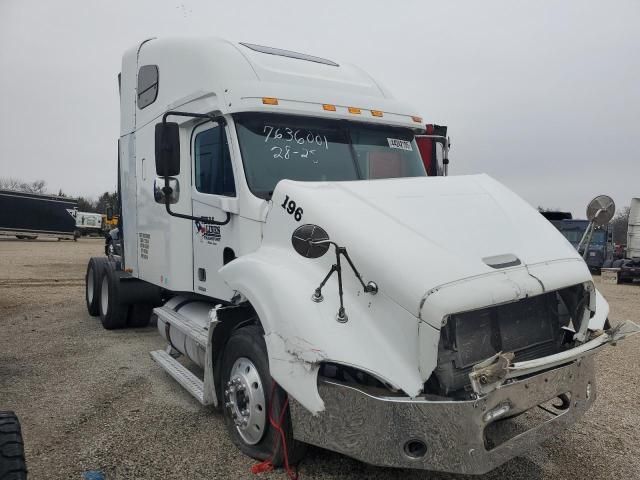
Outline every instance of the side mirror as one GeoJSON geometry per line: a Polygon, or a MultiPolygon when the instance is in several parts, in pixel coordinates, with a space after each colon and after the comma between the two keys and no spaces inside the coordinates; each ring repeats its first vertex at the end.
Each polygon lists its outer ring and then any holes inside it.
{"type": "MultiPolygon", "coordinates": [[[[156,203],[165,204],[166,202],[166,196],[164,190],[165,181],[161,178],[156,178],[154,181],[154,199],[156,203]]],[[[180,188],[179,184],[178,179],[174,178],[169,178],[169,188],[171,192],[169,195],[169,203],[174,204],[178,203],[180,195],[180,188]]]]}
{"type": "Polygon", "coordinates": [[[177,176],[180,172],[180,151],[179,128],[178,123],[168,122],[166,123],[157,123],[155,129],[155,155],[156,171],[157,175],[165,177],[168,176],[177,176]]]}
{"type": "Polygon", "coordinates": [[[321,257],[327,252],[330,247],[329,237],[326,231],[317,225],[307,224],[299,227],[293,232],[291,241],[294,249],[297,253],[306,258],[317,258],[321,257]]]}
{"type": "Polygon", "coordinates": [[[106,216],[108,221],[112,221],[113,219],[113,208],[110,206],[108,206],[106,210],[106,216]]]}

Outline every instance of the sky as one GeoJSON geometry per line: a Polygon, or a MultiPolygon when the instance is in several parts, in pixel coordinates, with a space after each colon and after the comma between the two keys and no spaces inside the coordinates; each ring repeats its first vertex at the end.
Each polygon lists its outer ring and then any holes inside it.
{"type": "Polygon", "coordinates": [[[602,2],[584,0],[422,1],[328,0],[321,2],[290,1],[140,0],[0,0],[0,177],[16,177],[29,181],[45,179],[50,191],[93,197],[116,188],[116,143],[119,131],[118,75],[123,51],[147,38],[180,35],[216,36],[297,51],[361,66],[400,99],[414,106],[427,122],[448,125],[452,141],[450,174],[488,173],[534,205],[570,211],[582,218],[588,201],[598,194],[610,194],[620,208],[640,193],[640,4],[637,0],[602,2]]]}

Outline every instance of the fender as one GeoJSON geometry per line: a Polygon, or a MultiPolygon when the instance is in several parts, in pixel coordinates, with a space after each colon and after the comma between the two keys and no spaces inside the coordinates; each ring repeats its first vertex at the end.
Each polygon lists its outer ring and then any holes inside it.
{"type": "MultiPolygon", "coordinates": [[[[321,362],[332,362],[354,367],[370,374],[395,389],[400,389],[413,398],[422,391],[424,381],[418,369],[418,319],[380,292],[374,296],[364,294],[355,277],[343,275],[345,305],[349,319],[346,323],[336,322],[338,304],[337,283],[334,276],[323,289],[324,301],[315,304],[310,297],[332,264],[329,254],[319,262],[291,255],[291,251],[273,246],[264,245],[255,252],[241,257],[221,268],[220,274],[231,288],[245,296],[255,309],[263,325],[272,377],[303,406],[315,414],[324,410],[324,403],[318,394],[317,377],[321,362]]],[[[434,347],[436,351],[440,332],[433,329],[434,347]]]]}

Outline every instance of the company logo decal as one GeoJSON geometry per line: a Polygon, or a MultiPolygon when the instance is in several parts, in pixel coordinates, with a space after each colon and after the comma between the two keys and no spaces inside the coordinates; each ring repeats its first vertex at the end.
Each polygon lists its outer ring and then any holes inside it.
{"type": "Polygon", "coordinates": [[[198,221],[194,221],[196,230],[200,237],[202,241],[205,241],[210,244],[217,244],[221,239],[221,229],[219,225],[215,225],[205,224],[198,221]]]}

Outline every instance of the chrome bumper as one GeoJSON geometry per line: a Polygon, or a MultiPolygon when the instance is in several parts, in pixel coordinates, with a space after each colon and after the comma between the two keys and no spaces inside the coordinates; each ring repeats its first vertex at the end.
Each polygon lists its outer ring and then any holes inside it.
{"type": "Polygon", "coordinates": [[[418,398],[379,396],[336,382],[324,380],[319,381],[319,392],[325,403],[325,410],[315,417],[292,398],[291,411],[295,438],[304,442],[335,451],[374,465],[474,474],[486,473],[507,461],[528,451],[534,446],[577,421],[592,404],[596,395],[593,357],[586,357],[560,367],[522,379],[513,379],[478,400],[462,401],[430,401],[418,398]],[[568,392],[571,396],[569,407],[555,416],[550,415],[526,430],[514,430],[515,424],[527,415],[517,416],[524,412],[543,411],[535,407],[568,392]],[[516,435],[500,444],[487,440],[485,429],[491,424],[490,430],[518,431],[516,435]],[[426,444],[426,454],[417,457],[406,452],[406,445],[413,440],[426,444]],[[509,412],[504,412],[504,405],[509,405],[509,412]]]}

